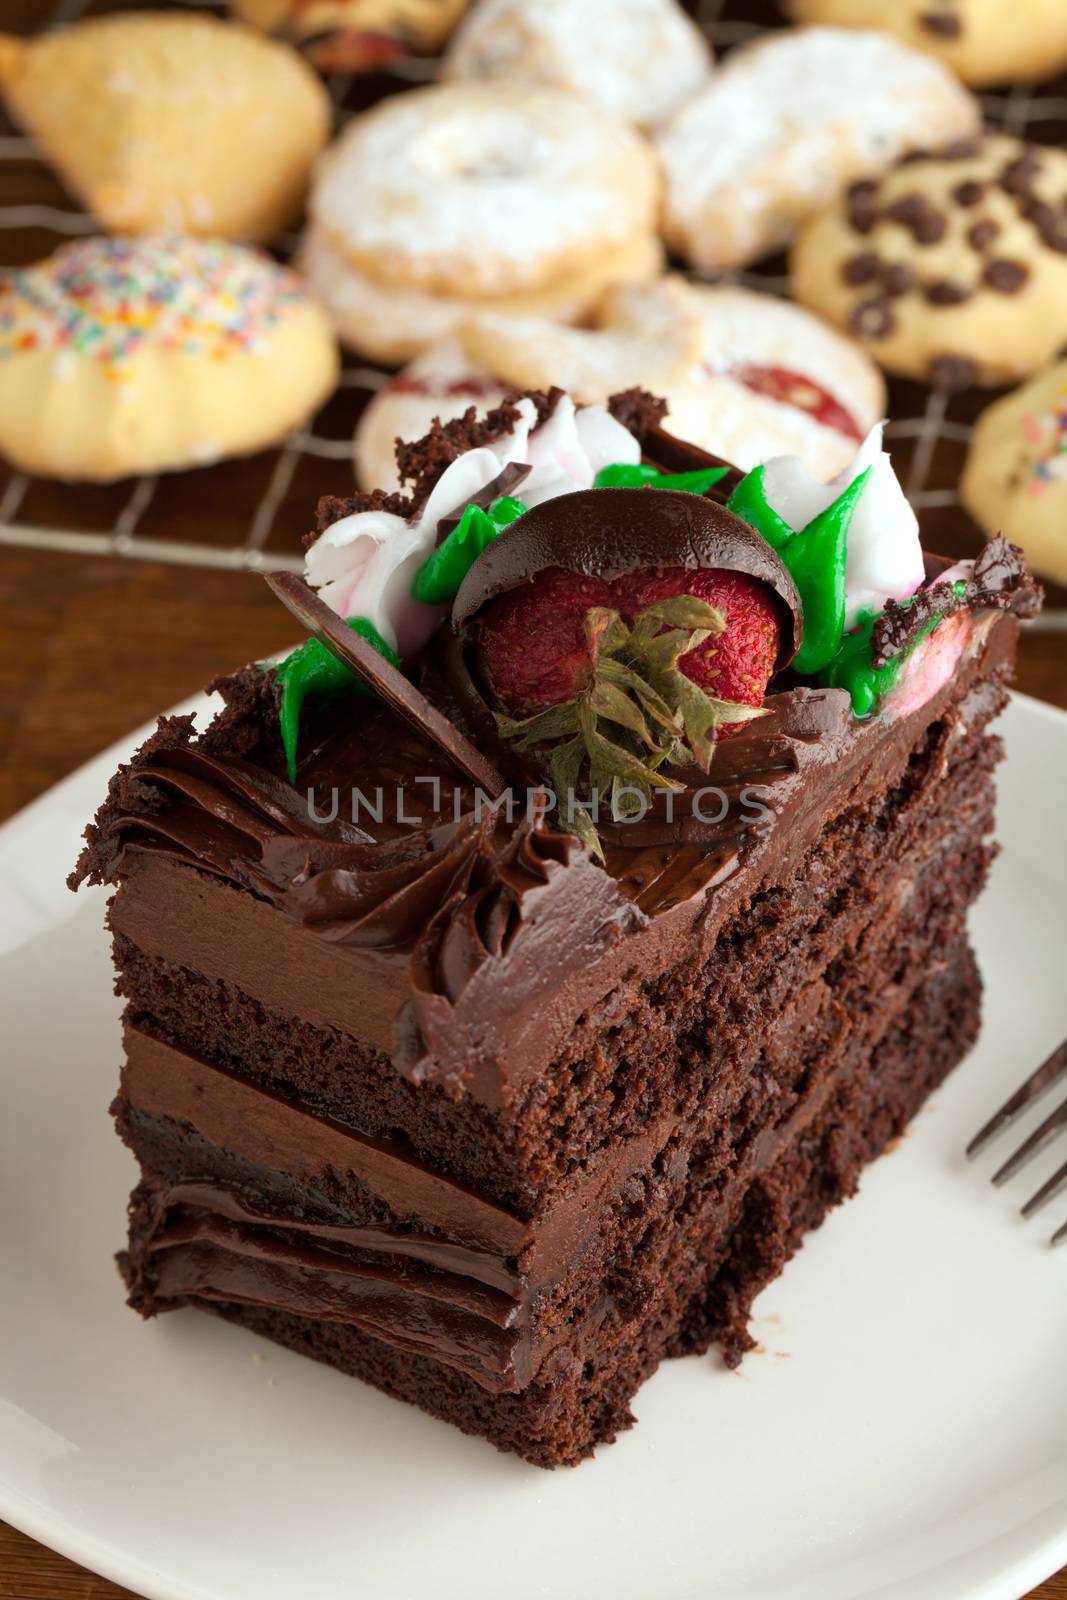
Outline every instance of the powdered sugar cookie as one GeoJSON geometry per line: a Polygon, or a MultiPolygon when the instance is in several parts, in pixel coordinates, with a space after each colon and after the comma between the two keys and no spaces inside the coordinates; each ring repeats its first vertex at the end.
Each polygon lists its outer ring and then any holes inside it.
{"type": "Polygon", "coordinates": [[[109,480],[131,474],[192,466],[265,447],[305,419],[334,388],[339,365],[328,321],[296,275],[255,251],[229,244],[191,240],[90,238],[69,244],[36,266],[0,278],[0,452],[23,471],[62,478],[109,480]]]}
{"type": "Polygon", "coordinates": [[[296,53],[250,29],[204,16],[146,12],[99,17],[25,41],[0,37],[0,90],[13,117],[33,134],[67,185],[110,230],[142,233],[166,231],[257,240],[269,238],[292,220],[303,198],[312,162],[329,134],[329,101],[317,76],[296,53]]]}
{"type": "MultiPolygon", "coordinates": [[[[815,478],[830,479],[850,460],[872,426],[885,414],[885,385],[879,369],[858,346],[797,305],[771,296],[735,288],[691,285],[686,292],[700,313],[702,333],[701,355],[683,382],[670,387],[667,429],[746,469],[779,455],[797,456],[815,478]]],[[[613,294],[609,315],[622,299],[630,302],[632,316],[639,315],[644,292],[632,289],[613,294]]]]}
{"type": "Polygon", "coordinates": [[[1028,561],[1037,572],[1067,586],[1067,359],[1050,366],[1021,387],[988,407],[977,421],[960,487],[965,506],[990,537],[1001,531],[1022,547],[1028,561]]]}
{"type": "Polygon", "coordinates": [[[427,434],[435,416],[445,422],[461,415],[473,405],[480,415],[496,406],[509,393],[509,386],[476,367],[456,337],[428,349],[402,372],[389,380],[373,397],[359,419],[354,438],[355,471],[360,487],[368,491],[377,488],[392,490],[400,485],[394,451],[396,439],[415,440],[427,434]]]}
{"type": "Polygon", "coordinates": [[[352,122],[323,159],[309,201],[310,216],[334,249],[368,278],[392,287],[467,297],[541,287],[592,265],[603,252],[618,250],[652,231],[659,187],[653,154],[636,133],[563,92],[511,84],[453,84],[433,86],[392,98],[352,122]]]}
{"type": "Polygon", "coordinates": [[[608,287],[617,283],[642,283],[653,279],[663,268],[663,252],[658,240],[646,233],[617,250],[607,251],[588,267],[540,288],[491,297],[446,296],[382,284],[355,269],[329,242],[320,229],[312,227],[305,238],[299,264],[327,309],[344,344],[368,358],[391,366],[411,359],[431,345],[450,336],[462,323],[487,310],[570,323],[585,318],[595,307],[608,287]]]}
{"type": "Polygon", "coordinates": [[[231,9],[238,18],[289,40],[323,71],[352,73],[379,70],[412,53],[431,53],[440,49],[466,7],[467,0],[232,0],[231,9]]]}
{"type": "Polygon", "coordinates": [[[835,198],[853,178],[883,169],[905,151],[974,134],[981,124],[978,104],[940,63],[882,34],[815,27],[776,34],[732,54],[705,89],[666,126],[658,141],[667,183],[664,226],[668,242],[701,268],[734,268],[785,245],[799,222],[835,198]]]}
{"type": "Polygon", "coordinates": [[[706,38],[674,0],[630,0],[623,6],[616,0],[540,0],[533,6],[522,0],[479,0],[454,37],[442,67],[444,77],[459,80],[511,80],[569,89],[612,116],[647,127],[664,119],[704,86],[711,69],[711,53],[706,38]]]}
{"type": "Polygon", "coordinates": [[[864,343],[884,368],[951,387],[1012,382],[1038,369],[1067,342],[1067,153],[998,134],[903,161],[880,178],[856,183],[843,201],[805,225],[792,255],[795,296],[864,343]]]}
{"type": "Polygon", "coordinates": [[[943,60],[966,82],[976,86],[1042,79],[1054,75],[1067,67],[1067,9],[1062,0],[907,0],[784,0],[785,9],[799,22],[881,29],[943,60]]]}

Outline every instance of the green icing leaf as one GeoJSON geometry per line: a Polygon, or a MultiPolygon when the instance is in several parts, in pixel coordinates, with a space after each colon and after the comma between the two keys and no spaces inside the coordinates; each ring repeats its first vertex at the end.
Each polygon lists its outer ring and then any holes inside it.
{"type": "MultiPolygon", "coordinates": [[[[364,682],[317,639],[311,638],[292,652],[276,669],[276,676],[282,690],[279,718],[281,736],[286,756],[289,781],[295,784],[297,751],[301,709],[306,699],[331,697],[346,693],[371,694],[364,682]]],[[[359,634],[393,665],[399,667],[401,660],[368,619],[361,617],[347,618],[347,625],[359,634]]]]}
{"type": "Polygon", "coordinates": [[[855,506],[871,474],[868,468],[848,486],[838,498],[789,541],[779,552],[795,582],[802,601],[804,621],[803,642],[792,664],[795,672],[811,675],[826,666],[838,650],[844,634],[845,610],[845,575],[847,552],[847,535],[855,506]]]}
{"type": "Polygon", "coordinates": [[[869,468],[844,489],[837,499],[797,533],[767,501],[763,465],[748,473],[731,496],[727,507],[756,529],[778,553],[797,585],[802,604],[804,628],[802,645],[791,666],[800,675],[812,675],[827,666],[839,648],[844,634],[847,536],[855,507],[871,473],[869,468]]]}
{"type": "Polygon", "coordinates": [[[780,551],[795,534],[792,528],[768,502],[764,487],[765,466],[760,465],[746,475],[732,493],[727,503],[727,508],[757,530],[775,550],[780,551]]]}
{"type": "Polygon", "coordinates": [[[527,510],[526,505],[515,497],[505,496],[494,500],[487,511],[473,504],[466,507],[457,525],[418,570],[413,581],[412,594],[415,599],[426,604],[443,604],[454,599],[470,567],[506,526],[527,510]]]}
{"type": "Polygon", "coordinates": [[[600,468],[594,479],[594,488],[645,486],[703,494],[729,472],[728,466],[723,466],[674,474],[666,474],[651,466],[643,464],[613,463],[600,468]]]}

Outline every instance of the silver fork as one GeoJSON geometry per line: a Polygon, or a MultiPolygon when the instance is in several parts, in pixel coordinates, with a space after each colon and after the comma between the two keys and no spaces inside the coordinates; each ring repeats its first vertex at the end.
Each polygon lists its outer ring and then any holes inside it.
{"type": "MultiPolygon", "coordinates": [[[[966,1155],[972,1159],[996,1137],[1015,1122],[1023,1111],[1052,1088],[1067,1072],[1067,1039],[1007,1100],[967,1146],[966,1155]]],[[[994,1174],[992,1180],[995,1185],[1002,1186],[1060,1135],[1067,1132],[1067,1100],[1065,1100],[1035,1129],[1015,1152],[994,1174]]],[[[1021,1208],[1023,1217],[1029,1218],[1067,1187],[1067,1160],[1021,1208]]],[[[1067,1222],[1053,1233],[1050,1243],[1056,1245],[1067,1242],[1067,1222]]]]}

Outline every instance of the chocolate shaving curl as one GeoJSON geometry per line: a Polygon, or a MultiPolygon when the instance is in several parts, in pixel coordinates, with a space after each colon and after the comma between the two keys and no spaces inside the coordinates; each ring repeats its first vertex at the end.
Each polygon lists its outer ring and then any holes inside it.
{"type": "Polygon", "coordinates": [[[975,562],[972,576],[960,593],[953,584],[937,582],[921,590],[907,602],[887,600],[884,612],[875,622],[871,637],[871,660],[873,668],[880,668],[916,644],[924,628],[961,610],[994,609],[1011,612],[1020,618],[1033,617],[1041,609],[1043,591],[1027,568],[1020,549],[999,533],[986,546],[975,562]]]}

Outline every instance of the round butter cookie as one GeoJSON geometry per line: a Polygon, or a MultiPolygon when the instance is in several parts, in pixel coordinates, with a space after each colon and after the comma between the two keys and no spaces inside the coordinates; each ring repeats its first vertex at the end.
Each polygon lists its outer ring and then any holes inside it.
{"type": "Polygon", "coordinates": [[[413,53],[431,53],[440,49],[465,9],[468,0],[231,0],[231,11],[237,18],[290,41],[323,71],[352,73],[380,70],[413,53]]]}
{"type": "Polygon", "coordinates": [[[648,282],[662,271],[663,250],[652,234],[640,234],[631,242],[605,253],[587,267],[543,287],[498,296],[469,298],[430,294],[420,290],[385,285],[353,268],[318,227],[311,227],[303,243],[299,265],[327,309],[343,344],[367,358],[391,366],[410,360],[431,345],[453,334],[462,323],[485,311],[571,322],[587,318],[611,284],[648,282]]]}
{"type": "Polygon", "coordinates": [[[0,91],[13,118],[34,136],[65,183],[109,230],[139,233],[167,231],[265,241],[293,220],[304,196],[312,163],[329,135],[329,100],[317,75],[294,51],[238,24],[198,15],[148,12],[99,17],[28,40],[0,37],[0,91]]]}
{"type": "Polygon", "coordinates": [[[1048,361],[1067,340],[1067,152],[1031,145],[1000,134],[906,159],[880,178],[857,182],[842,201],[805,225],[791,259],[795,297],[860,340],[885,369],[949,388],[1018,381],[1048,361]]]}
{"type": "Polygon", "coordinates": [[[128,475],[189,467],[265,447],[306,419],[334,388],[339,373],[336,347],[325,315],[295,274],[253,250],[223,242],[150,238],[91,238],[68,244],[35,267],[7,273],[0,281],[0,453],[25,472],[67,479],[111,480],[128,475]]]}
{"type": "Polygon", "coordinates": [[[540,287],[592,266],[604,252],[617,250],[653,229],[659,187],[654,157],[639,135],[564,92],[516,84],[446,84],[393,97],[351,123],[321,161],[309,201],[310,216],[335,250],[364,275],[388,287],[465,297],[501,294],[540,287]]]}
{"type": "Polygon", "coordinates": [[[1067,9],[1062,0],[783,0],[784,9],[798,22],[879,29],[942,59],[965,82],[977,86],[1044,79],[1067,68],[1067,9]]]}
{"type": "Polygon", "coordinates": [[[711,51],[703,34],[674,0],[630,0],[623,6],[615,0],[540,0],[533,6],[526,0],[479,0],[456,32],[443,64],[443,77],[455,80],[512,80],[570,90],[614,117],[643,126],[654,126],[703,87],[711,70],[711,51]]]}
{"type": "Polygon", "coordinates": [[[1040,574],[1067,586],[1067,360],[1060,360],[987,408],[977,421],[961,483],[961,496],[970,513],[990,537],[1001,531],[1022,547],[1030,565],[1040,574]]]}
{"type": "Polygon", "coordinates": [[[717,69],[709,85],[665,126],[657,140],[666,180],[664,228],[669,244],[696,265],[706,269],[739,267],[785,245],[801,221],[837,197],[852,179],[881,170],[907,150],[975,134],[981,124],[978,104],[943,65],[883,34],[815,27],[778,33],[735,52],[717,69]]]}
{"type": "MultiPolygon", "coordinates": [[[[798,456],[813,477],[828,480],[848,464],[873,425],[886,414],[885,382],[877,366],[860,347],[799,306],[773,296],[738,288],[691,285],[686,291],[700,315],[702,334],[701,356],[684,381],[671,386],[666,428],[747,470],[778,455],[798,456]]],[[[611,296],[607,314],[617,314],[620,302],[629,301],[632,316],[638,316],[643,294],[641,290],[621,290],[611,296]]]]}

